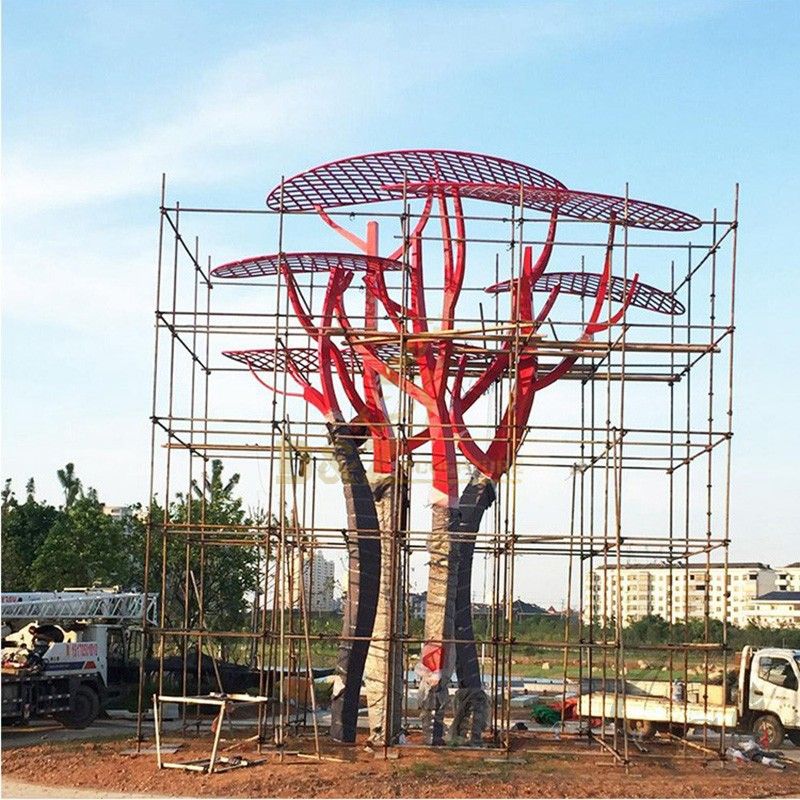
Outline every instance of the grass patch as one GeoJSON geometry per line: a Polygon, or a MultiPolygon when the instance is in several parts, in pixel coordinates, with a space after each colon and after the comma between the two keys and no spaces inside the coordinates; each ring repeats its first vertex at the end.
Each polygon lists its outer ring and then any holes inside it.
{"type": "Polygon", "coordinates": [[[403,771],[417,777],[429,776],[432,772],[441,770],[441,765],[434,764],[428,761],[415,761],[415,762],[404,767],[403,771]]]}

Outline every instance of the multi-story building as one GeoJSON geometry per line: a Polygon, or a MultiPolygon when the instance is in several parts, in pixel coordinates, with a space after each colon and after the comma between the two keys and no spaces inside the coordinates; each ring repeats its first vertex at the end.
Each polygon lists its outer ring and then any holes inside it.
{"type": "Polygon", "coordinates": [[[771,591],[751,601],[748,610],[750,622],[761,627],[800,629],[800,591],[771,591]]]}
{"type": "Polygon", "coordinates": [[[426,613],[427,599],[427,592],[420,593],[410,593],[408,597],[409,611],[411,618],[416,619],[423,619],[426,613]]]}
{"type": "Polygon", "coordinates": [[[588,622],[590,615],[598,623],[620,616],[624,626],[652,614],[678,623],[686,618],[708,617],[722,619],[726,614],[725,595],[727,590],[727,618],[733,625],[746,626],[752,613],[750,603],[758,597],[776,589],[776,572],[761,562],[731,563],[727,567],[727,586],[725,580],[725,567],[721,564],[712,564],[707,569],[705,564],[688,565],[632,564],[623,565],[619,570],[619,586],[617,586],[617,566],[599,567],[584,577],[584,619],[588,622]]]}
{"type": "Polygon", "coordinates": [[[776,587],[776,591],[800,592],[800,562],[795,562],[782,567],[776,568],[776,587]]]}
{"type": "Polygon", "coordinates": [[[128,505],[118,506],[103,504],[103,513],[115,520],[123,520],[131,516],[132,507],[128,505]]]}
{"type": "Polygon", "coordinates": [[[331,612],[335,610],[334,591],[335,580],[334,575],[334,562],[325,558],[321,553],[315,553],[306,565],[308,571],[307,584],[311,591],[309,610],[313,612],[331,612]]]}
{"type": "MultiPolygon", "coordinates": [[[[334,562],[325,558],[323,554],[316,551],[312,554],[308,554],[303,558],[302,569],[302,584],[305,588],[306,607],[309,612],[332,612],[336,610],[336,603],[334,599],[334,562]]],[[[300,587],[301,556],[295,557],[293,573],[290,580],[287,580],[286,589],[287,605],[297,609],[301,608],[300,587]]]]}

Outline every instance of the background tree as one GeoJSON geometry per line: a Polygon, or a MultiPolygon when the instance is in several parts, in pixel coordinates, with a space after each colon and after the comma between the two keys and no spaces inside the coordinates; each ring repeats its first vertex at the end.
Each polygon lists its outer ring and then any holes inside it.
{"type": "Polygon", "coordinates": [[[11,479],[7,478],[4,483],[4,487],[0,495],[2,499],[2,511],[5,512],[10,503],[14,499],[14,494],[11,488],[11,479]]]}
{"type": "Polygon", "coordinates": [[[107,516],[95,490],[90,489],[85,495],[71,499],[49,529],[30,566],[30,586],[36,590],[59,590],[69,586],[114,585],[128,586],[131,579],[131,562],[125,555],[129,546],[123,521],[107,516]]]}
{"type": "MultiPolygon", "coordinates": [[[[186,531],[186,538],[173,529],[166,540],[167,584],[164,588],[164,625],[169,628],[183,627],[185,613],[188,608],[187,627],[198,628],[201,623],[197,601],[190,579],[186,572],[187,563],[203,595],[204,614],[202,624],[208,630],[245,630],[250,623],[251,613],[250,594],[258,582],[258,548],[205,546],[201,561],[200,547],[192,531],[186,531]]],[[[204,519],[206,524],[220,527],[254,524],[243,506],[243,500],[235,495],[240,475],[234,474],[227,480],[223,477],[224,467],[221,460],[216,459],[211,462],[209,474],[201,484],[195,481],[190,498],[180,493],[169,505],[166,516],[171,524],[198,524],[204,519]]],[[[131,555],[131,587],[140,590],[144,584],[144,558],[147,523],[151,523],[151,555],[149,567],[149,589],[151,593],[161,591],[163,527],[165,516],[165,508],[154,499],[147,516],[131,515],[128,551],[131,555]]],[[[219,656],[225,660],[246,658],[248,653],[230,650],[230,641],[222,639],[217,641],[219,656]]]]}
{"type": "Polygon", "coordinates": [[[64,508],[66,509],[71,506],[82,492],[82,487],[81,482],[75,474],[75,465],[71,462],[66,464],[64,468],[57,471],[57,476],[62,486],[65,496],[65,501],[64,508]]]}
{"type": "Polygon", "coordinates": [[[2,519],[0,527],[0,535],[2,539],[2,586],[4,591],[24,591],[27,587],[22,583],[23,577],[23,562],[18,537],[12,534],[9,523],[18,505],[11,487],[11,479],[6,479],[2,492],[2,519]]]}
{"type": "MultiPolygon", "coordinates": [[[[257,583],[257,547],[206,547],[204,557],[203,573],[204,579],[204,622],[206,627],[219,630],[234,630],[246,627],[249,619],[247,595],[257,583]]],[[[226,482],[223,478],[223,462],[215,458],[211,463],[211,469],[202,487],[195,481],[192,498],[179,497],[172,510],[173,522],[201,521],[203,512],[206,525],[237,526],[253,524],[244,509],[242,499],[234,494],[241,476],[236,472],[226,482]]]]}
{"type": "Polygon", "coordinates": [[[2,516],[2,588],[8,591],[27,591],[32,587],[30,569],[48,534],[58,518],[59,511],[47,503],[38,503],[35,497],[35,484],[32,477],[26,484],[26,500],[21,504],[17,501],[11,488],[11,481],[7,479],[3,491],[2,516]]]}

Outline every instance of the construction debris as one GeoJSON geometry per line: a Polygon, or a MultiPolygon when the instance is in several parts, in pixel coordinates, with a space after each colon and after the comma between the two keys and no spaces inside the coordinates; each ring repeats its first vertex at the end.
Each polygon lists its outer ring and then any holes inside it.
{"type": "Polygon", "coordinates": [[[741,740],[734,746],[729,746],[726,750],[726,756],[735,761],[749,761],[763,764],[767,766],[782,770],[787,766],[784,759],[784,754],[780,751],[771,751],[765,750],[756,743],[754,739],[749,739],[741,740]]]}

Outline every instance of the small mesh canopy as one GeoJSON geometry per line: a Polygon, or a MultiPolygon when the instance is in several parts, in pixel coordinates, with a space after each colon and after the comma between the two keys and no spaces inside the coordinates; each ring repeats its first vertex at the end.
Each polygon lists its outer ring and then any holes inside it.
{"type": "Polygon", "coordinates": [[[232,351],[223,351],[223,356],[258,370],[283,372],[287,370],[287,365],[290,361],[296,368],[301,375],[318,372],[318,353],[316,348],[271,348],[269,349],[256,349],[232,351]]]}
{"type": "Polygon", "coordinates": [[[475,183],[466,182],[424,181],[417,183],[406,183],[388,184],[382,187],[396,198],[401,197],[404,190],[411,197],[427,196],[431,189],[457,190],[461,197],[511,205],[518,205],[545,212],[557,209],[559,214],[572,218],[590,221],[609,221],[613,214],[619,224],[646,229],[673,231],[690,231],[700,227],[701,221],[696,217],[685,212],[649,202],[598,193],[572,190],[561,187],[554,188],[523,184],[475,183]]]}
{"type": "MultiPolygon", "coordinates": [[[[546,273],[535,282],[534,291],[547,293],[560,283],[562,293],[583,296],[596,296],[600,288],[601,273],[567,272],[546,273]]],[[[630,305],[665,314],[678,315],[684,313],[685,308],[672,294],[643,283],[637,282],[630,305]]],[[[626,280],[619,276],[612,276],[610,282],[610,292],[612,300],[621,302],[625,299],[632,284],[630,279],[626,280]]],[[[487,293],[497,293],[510,291],[511,281],[504,281],[486,288],[487,293]]]]}
{"type": "Polygon", "coordinates": [[[312,252],[308,253],[288,253],[257,256],[220,265],[213,269],[211,275],[216,278],[253,278],[273,276],[279,273],[279,267],[282,262],[293,273],[326,273],[336,266],[353,271],[366,271],[371,269],[392,270],[402,269],[402,263],[394,260],[359,254],[324,252],[312,252]]]}
{"type": "Polygon", "coordinates": [[[563,188],[563,184],[555,178],[533,167],[489,155],[448,150],[427,149],[423,150],[403,150],[361,155],[332,162],[303,172],[285,181],[270,192],[267,198],[267,207],[276,210],[293,211],[309,211],[318,206],[329,208],[398,199],[397,193],[385,189],[386,185],[435,180],[461,182],[521,185],[548,188],[563,188]]]}
{"type": "MultiPolygon", "coordinates": [[[[223,355],[254,370],[269,372],[285,372],[289,363],[302,375],[307,376],[319,372],[318,350],[312,347],[308,348],[278,348],[223,351],[223,355]]],[[[462,357],[466,357],[465,375],[480,374],[502,351],[466,345],[453,344],[450,363],[451,369],[455,368],[462,357]]],[[[399,367],[403,350],[399,342],[383,342],[373,345],[370,349],[383,362],[395,368],[399,367]]],[[[346,344],[341,347],[343,362],[351,373],[360,373],[362,369],[361,358],[353,348],[346,344]]],[[[405,357],[407,374],[411,375],[415,373],[414,347],[422,349],[424,342],[406,342],[405,357]]],[[[438,353],[441,343],[432,343],[434,354],[438,353]]]]}
{"type": "MultiPolygon", "coordinates": [[[[290,359],[297,372],[307,380],[320,371],[317,348],[292,348],[288,349],[276,348],[233,351],[224,351],[223,355],[256,371],[283,373],[287,371],[287,364],[290,359]]],[[[498,357],[503,359],[502,377],[509,375],[512,366],[508,350],[503,350],[455,344],[451,355],[449,370],[452,377],[464,358],[463,372],[464,378],[478,378],[498,357]]],[[[376,344],[374,351],[379,359],[395,369],[399,368],[402,350],[399,342],[376,344]]],[[[564,343],[538,339],[522,345],[517,357],[524,355],[536,356],[538,348],[561,347],[564,343]]],[[[354,375],[360,374],[362,369],[361,357],[346,345],[342,350],[343,360],[349,372],[354,375]]],[[[574,365],[565,377],[575,379],[583,379],[594,375],[595,365],[578,363],[574,365]]],[[[546,360],[539,362],[538,375],[545,378],[559,363],[552,360],[555,356],[550,352],[546,360]]],[[[417,371],[413,356],[408,350],[409,342],[405,358],[407,378],[415,379],[417,371]]],[[[438,346],[434,345],[434,353],[438,352],[438,346]]],[[[593,354],[587,353],[587,358],[593,354]]]]}

